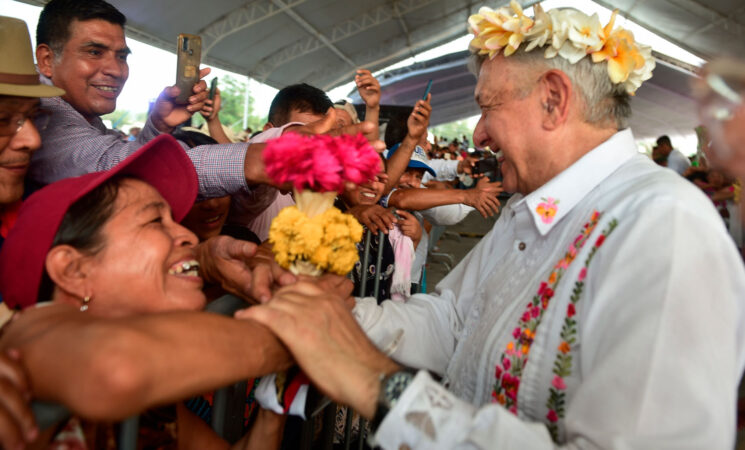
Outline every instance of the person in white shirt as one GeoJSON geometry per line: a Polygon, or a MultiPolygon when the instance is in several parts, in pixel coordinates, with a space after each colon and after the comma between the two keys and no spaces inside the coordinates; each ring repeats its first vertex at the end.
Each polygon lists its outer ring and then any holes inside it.
{"type": "Polygon", "coordinates": [[[269,302],[238,314],[267,325],[288,347],[306,373],[330,398],[350,405],[372,421],[374,440],[384,449],[590,448],[723,449],[734,446],[738,384],[745,362],[745,269],[712,203],[690,183],[637,153],[632,132],[624,127],[630,113],[629,98],[655,67],[650,48],[636,43],[628,30],[600,24],[598,18],[575,10],[544,10],[534,4],[535,18],[526,17],[514,0],[510,8],[482,9],[468,20],[475,37],[471,44],[478,81],[474,95],[483,113],[474,133],[474,145],[502,151],[501,166],[504,190],[514,192],[492,230],[431,293],[414,295],[404,304],[357,299],[353,312],[361,328],[352,318],[343,301],[307,282],[280,289],[269,302]],[[428,370],[413,372],[402,365],[428,370]],[[428,371],[443,377],[440,383],[428,371]]]}
{"type": "Polygon", "coordinates": [[[658,138],[656,142],[656,150],[661,157],[665,158],[668,167],[681,175],[691,166],[690,160],[679,150],[673,147],[670,139],[666,134],[658,138]]]}

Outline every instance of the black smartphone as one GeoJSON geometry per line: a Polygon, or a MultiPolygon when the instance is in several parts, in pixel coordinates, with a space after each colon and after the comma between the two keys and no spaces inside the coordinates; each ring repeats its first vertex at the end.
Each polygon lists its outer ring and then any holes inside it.
{"type": "Polygon", "coordinates": [[[209,99],[213,101],[216,92],[218,79],[217,77],[216,77],[212,79],[209,92],[209,99]]]}
{"type": "Polygon", "coordinates": [[[431,89],[433,82],[432,78],[431,80],[430,78],[427,85],[423,96],[422,99],[426,101],[431,89]]]}

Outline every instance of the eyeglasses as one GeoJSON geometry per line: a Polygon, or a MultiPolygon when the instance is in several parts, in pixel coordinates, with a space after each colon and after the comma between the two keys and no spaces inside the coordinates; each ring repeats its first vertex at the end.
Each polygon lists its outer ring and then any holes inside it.
{"type": "Polygon", "coordinates": [[[6,114],[0,111],[0,135],[5,137],[12,136],[19,132],[25,124],[27,120],[33,121],[38,131],[42,131],[45,130],[49,122],[51,115],[49,111],[42,109],[37,109],[25,114],[21,113],[11,114],[6,114]]]}

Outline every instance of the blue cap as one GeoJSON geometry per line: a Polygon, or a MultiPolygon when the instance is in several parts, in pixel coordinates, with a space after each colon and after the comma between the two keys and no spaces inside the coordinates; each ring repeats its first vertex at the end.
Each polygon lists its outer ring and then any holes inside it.
{"type": "MultiPolygon", "coordinates": [[[[436,172],[426,163],[428,159],[424,150],[420,146],[416,146],[407,167],[412,168],[424,169],[425,170],[435,177],[437,176],[436,172]]],[[[387,154],[386,159],[390,159],[400,146],[400,143],[395,145],[390,149],[389,149],[387,154]]]]}

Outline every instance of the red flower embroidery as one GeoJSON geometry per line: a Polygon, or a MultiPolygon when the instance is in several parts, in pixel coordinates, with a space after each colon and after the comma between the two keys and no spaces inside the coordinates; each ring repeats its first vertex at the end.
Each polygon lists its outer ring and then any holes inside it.
{"type": "Polygon", "coordinates": [[[554,423],[558,421],[558,417],[557,413],[553,410],[549,410],[549,411],[546,417],[550,422],[554,423]]]}
{"type": "Polygon", "coordinates": [[[595,247],[600,247],[603,243],[605,239],[605,235],[601,234],[597,239],[595,245],[595,247]]]}
{"type": "Polygon", "coordinates": [[[570,302],[568,305],[567,310],[567,317],[573,317],[576,313],[575,306],[574,304],[570,302]]]}

